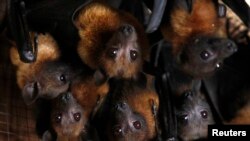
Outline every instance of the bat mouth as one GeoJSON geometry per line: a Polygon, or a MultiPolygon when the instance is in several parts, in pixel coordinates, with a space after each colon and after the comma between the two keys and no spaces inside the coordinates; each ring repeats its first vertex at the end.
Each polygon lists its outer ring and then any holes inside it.
{"type": "Polygon", "coordinates": [[[40,95],[40,97],[47,99],[52,99],[58,97],[60,94],[69,92],[70,90],[70,83],[68,82],[62,86],[59,86],[55,88],[52,88],[55,86],[47,88],[48,89],[42,92],[41,90],[40,95]]]}

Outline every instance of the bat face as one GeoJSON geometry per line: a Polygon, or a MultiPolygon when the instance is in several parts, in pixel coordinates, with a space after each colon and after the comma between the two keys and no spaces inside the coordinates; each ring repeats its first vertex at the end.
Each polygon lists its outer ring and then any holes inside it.
{"type": "Polygon", "coordinates": [[[209,106],[205,99],[193,91],[187,91],[181,99],[180,105],[177,106],[177,120],[178,134],[181,139],[186,141],[187,140],[193,140],[207,137],[207,126],[214,123],[213,116],[209,106]]]}
{"type": "Polygon", "coordinates": [[[177,61],[180,65],[180,69],[187,73],[187,74],[191,74],[193,76],[205,76],[212,73],[223,64],[223,61],[237,51],[237,47],[235,43],[232,41],[228,39],[223,38],[207,37],[198,37],[188,43],[182,52],[179,57],[179,60],[177,61]]]}
{"type": "Polygon", "coordinates": [[[142,115],[141,115],[138,113],[134,112],[128,104],[124,102],[118,102],[112,107],[111,118],[108,128],[109,140],[114,141],[140,141],[145,140],[145,139],[147,135],[147,127],[146,122],[142,115]]]}
{"type": "Polygon", "coordinates": [[[121,79],[113,78],[109,80],[110,87],[109,92],[106,99],[103,103],[102,108],[99,108],[96,115],[95,125],[97,129],[99,135],[106,140],[117,141],[145,141],[149,140],[154,139],[157,133],[156,128],[156,115],[158,108],[159,102],[158,97],[154,90],[148,88],[140,85],[138,81],[131,79],[121,79]],[[105,120],[105,122],[102,121],[105,120]]]}
{"type": "Polygon", "coordinates": [[[72,79],[74,75],[73,70],[67,65],[63,63],[54,61],[55,62],[48,62],[44,63],[38,72],[39,73],[34,74],[30,81],[26,83],[23,89],[22,94],[23,92],[23,97],[26,103],[29,104],[33,103],[36,99],[40,97],[47,98],[54,98],[58,96],[59,94],[67,91],[69,87],[69,84],[72,79]]]}
{"type": "Polygon", "coordinates": [[[126,24],[124,24],[116,31],[106,45],[106,48],[103,55],[103,58],[101,58],[101,67],[102,65],[105,71],[110,77],[117,76],[124,78],[130,78],[137,74],[140,69],[142,65],[142,56],[141,52],[140,47],[138,44],[137,38],[137,34],[135,29],[132,25],[126,24]]]}
{"type": "Polygon", "coordinates": [[[64,93],[60,95],[54,100],[53,99],[52,107],[51,120],[52,126],[56,132],[57,134],[57,136],[61,137],[65,136],[66,137],[71,137],[79,136],[80,134],[84,129],[84,125],[86,120],[83,115],[83,110],[82,108],[77,102],[71,94],[71,93],[67,92],[69,93],[64,93]]]}

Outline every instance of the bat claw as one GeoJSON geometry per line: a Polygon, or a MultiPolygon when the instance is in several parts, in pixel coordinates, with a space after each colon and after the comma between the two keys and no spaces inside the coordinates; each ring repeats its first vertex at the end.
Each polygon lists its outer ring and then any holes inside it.
{"type": "Polygon", "coordinates": [[[21,60],[28,63],[30,62],[34,62],[36,58],[33,52],[31,51],[23,51],[21,54],[21,60]]]}
{"type": "Polygon", "coordinates": [[[221,19],[222,18],[226,16],[226,13],[227,9],[225,5],[221,4],[219,4],[218,7],[218,15],[221,19]]]}

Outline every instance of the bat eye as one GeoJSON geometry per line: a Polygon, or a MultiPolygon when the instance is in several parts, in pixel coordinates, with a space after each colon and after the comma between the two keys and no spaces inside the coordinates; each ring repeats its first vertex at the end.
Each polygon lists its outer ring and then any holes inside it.
{"type": "Polygon", "coordinates": [[[188,115],[182,115],[178,118],[181,123],[186,124],[188,123],[188,115]]]}
{"type": "Polygon", "coordinates": [[[75,120],[76,121],[80,121],[81,117],[81,114],[79,113],[74,113],[73,116],[75,120]]]}
{"type": "Polygon", "coordinates": [[[66,82],[66,77],[63,73],[61,76],[60,74],[59,80],[63,82],[66,82]]]}
{"type": "Polygon", "coordinates": [[[133,61],[137,59],[138,55],[138,52],[134,50],[131,50],[130,52],[130,56],[133,61]]]}
{"type": "Polygon", "coordinates": [[[63,114],[59,113],[55,116],[55,121],[56,123],[60,123],[62,119],[62,115],[63,114]]]}
{"type": "Polygon", "coordinates": [[[114,131],[114,135],[117,136],[123,135],[122,134],[122,127],[120,126],[116,126],[113,131],[114,131]]]}
{"type": "Polygon", "coordinates": [[[117,48],[112,48],[108,50],[108,54],[107,55],[111,58],[115,58],[117,56],[118,50],[117,48]]]}
{"type": "Polygon", "coordinates": [[[141,129],[141,125],[140,121],[135,121],[134,123],[133,121],[133,125],[136,129],[140,130],[138,129],[141,129]]]}
{"type": "Polygon", "coordinates": [[[203,119],[207,119],[208,115],[208,112],[205,110],[204,110],[200,112],[201,116],[203,119]]]}
{"type": "Polygon", "coordinates": [[[208,60],[210,58],[211,54],[207,51],[203,51],[200,53],[200,57],[204,60],[208,60]]]}

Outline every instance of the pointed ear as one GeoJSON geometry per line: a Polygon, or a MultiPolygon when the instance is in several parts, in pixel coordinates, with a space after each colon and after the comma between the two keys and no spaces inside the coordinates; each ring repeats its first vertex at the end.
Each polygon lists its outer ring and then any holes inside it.
{"type": "Polygon", "coordinates": [[[194,0],[176,0],[176,4],[187,11],[187,12],[191,13],[193,8],[194,0]]]}
{"type": "Polygon", "coordinates": [[[35,102],[38,97],[39,97],[39,93],[40,85],[38,82],[29,82],[31,83],[27,83],[24,87],[22,91],[22,95],[25,103],[28,105],[29,105],[35,102]]]}
{"type": "Polygon", "coordinates": [[[201,80],[194,80],[193,83],[193,89],[195,92],[199,92],[201,88],[201,80]]]}
{"type": "Polygon", "coordinates": [[[99,69],[97,70],[96,70],[94,74],[94,78],[96,85],[100,85],[104,83],[108,80],[108,77],[105,72],[99,69]]]}
{"type": "Polygon", "coordinates": [[[48,130],[44,132],[42,136],[42,140],[40,141],[53,141],[53,138],[51,132],[48,130]]]}

